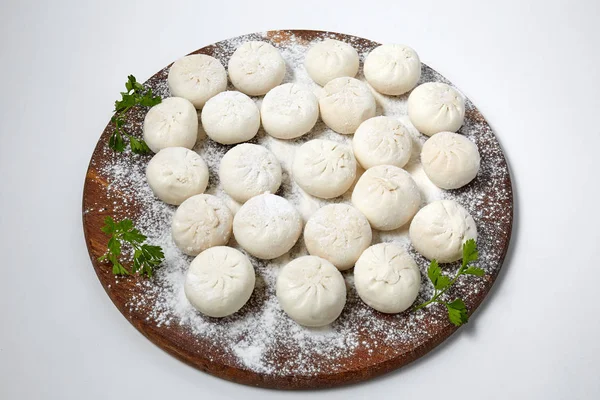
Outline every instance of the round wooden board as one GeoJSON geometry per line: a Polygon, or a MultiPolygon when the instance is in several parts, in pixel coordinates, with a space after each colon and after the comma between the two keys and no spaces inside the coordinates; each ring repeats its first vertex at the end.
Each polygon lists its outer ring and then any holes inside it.
{"type": "MultiPolygon", "coordinates": [[[[119,278],[112,275],[110,265],[96,261],[105,252],[108,239],[100,230],[105,216],[111,216],[118,220],[124,218],[136,219],[142,211],[142,207],[129,192],[116,193],[109,191],[112,183],[105,167],[120,157],[133,157],[127,153],[116,155],[107,149],[108,139],[114,128],[109,123],[102,134],[93,153],[86,177],[83,196],[83,224],[86,241],[92,264],[102,285],[117,308],[140,332],[159,347],[181,360],[203,371],[224,379],[248,385],[282,389],[306,389],[330,387],[363,381],[393,370],[421,357],[449,337],[457,329],[448,321],[441,307],[431,307],[421,311],[419,333],[412,340],[395,343],[382,343],[366,329],[359,334],[360,345],[350,354],[330,366],[326,362],[314,373],[284,373],[260,372],[239,364],[225,351],[206,338],[196,336],[182,325],[156,323],[150,316],[152,312],[150,303],[131,307],[131,299],[141,295],[152,282],[140,277],[119,278]]],[[[489,291],[499,271],[508,248],[513,218],[513,199],[509,171],[501,149],[489,125],[473,105],[468,100],[465,124],[460,132],[469,134],[478,146],[482,157],[482,169],[474,182],[448,196],[468,205],[478,224],[480,253],[487,254],[479,265],[487,270],[484,277],[456,288],[451,294],[463,297],[471,313],[479,306],[489,291]],[[493,164],[486,164],[486,160],[493,160],[493,164]]],[[[321,31],[287,30],[247,35],[234,39],[239,41],[260,39],[284,48],[290,41],[306,43],[325,37],[330,37],[345,41],[362,50],[362,55],[379,44],[368,40],[348,35],[321,31]]],[[[194,52],[212,55],[226,62],[232,50],[230,40],[207,46],[194,52]]],[[[380,323],[389,323],[392,330],[405,315],[387,315],[371,311],[372,317],[380,323]]],[[[168,66],[145,82],[150,88],[165,87],[168,66]]],[[[130,129],[135,135],[140,133],[144,112],[129,114],[130,129]]],[[[293,351],[282,351],[275,362],[287,363],[294,357],[293,351]]],[[[423,64],[423,75],[447,82],[442,76],[423,64]]],[[[412,252],[420,266],[426,264],[426,260],[412,252]]],[[[145,163],[151,156],[143,156],[145,163]]]]}

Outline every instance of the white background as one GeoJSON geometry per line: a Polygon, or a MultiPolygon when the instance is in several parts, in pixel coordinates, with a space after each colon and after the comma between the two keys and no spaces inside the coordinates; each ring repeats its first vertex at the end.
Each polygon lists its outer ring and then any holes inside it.
{"type": "Polygon", "coordinates": [[[390,398],[415,399],[453,398],[468,399],[596,399],[600,397],[600,343],[598,198],[600,131],[600,1],[578,1],[388,1],[191,1],[187,2],[146,0],[137,4],[121,0],[105,0],[94,3],[2,1],[0,8],[0,175],[0,399],[96,399],[233,398],[256,399],[303,398],[307,393],[286,393],[245,387],[214,378],[182,364],[153,345],[134,329],[111,303],[93,272],[83,238],[81,219],[82,186],[89,158],[127,75],[133,73],[142,81],[171,61],[195,49],[232,36],[270,29],[307,28],[345,32],[381,42],[403,42],[415,48],[425,62],[447,77],[472,99],[495,129],[509,161],[514,182],[516,215],[510,251],[495,287],[471,322],[429,355],[399,371],[365,383],[344,388],[310,393],[316,399],[390,398]]]}

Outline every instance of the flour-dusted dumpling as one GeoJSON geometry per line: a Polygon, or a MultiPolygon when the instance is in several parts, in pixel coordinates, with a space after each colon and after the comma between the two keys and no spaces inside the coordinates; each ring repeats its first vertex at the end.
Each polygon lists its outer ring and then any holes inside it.
{"type": "Polygon", "coordinates": [[[146,176],[149,186],[157,197],[161,200],[169,204],[178,205],[191,196],[203,193],[208,185],[209,172],[206,164],[200,155],[193,151],[182,147],[169,147],[158,152],[149,162],[146,169],[146,176]]]}
{"type": "Polygon", "coordinates": [[[319,100],[319,104],[321,117],[327,126],[338,133],[346,134],[350,134],[354,133],[361,123],[366,120],[375,116],[376,110],[376,102],[369,88],[362,82],[353,78],[342,77],[334,79],[325,85],[323,89],[324,94],[319,100]]]}
{"type": "Polygon", "coordinates": [[[150,149],[155,153],[159,152],[161,149],[169,147],[184,147],[190,149],[194,147],[198,136],[198,119],[196,110],[192,104],[186,99],[179,97],[169,97],[151,108],[146,115],[143,124],[143,136],[144,140],[150,149]]]}
{"type": "Polygon", "coordinates": [[[352,202],[367,218],[373,228],[385,231],[396,229],[407,223],[415,214],[421,205],[421,196],[417,185],[409,173],[402,169],[391,165],[382,165],[368,169],[357,182],[352,195],[352,202]]]}
{"type": "Polygon", "coordinates": [[[356,263],[354,271],[354,279],[357,292],[362,300],[371,307],[383,313],[398,313],[406,310],[413,304],[419,292],[421,284],[421,274],[413,258],[400,246],[390,243],[381,243],[369,247],[360,257],[356,263]]]}
{"type": "Polygon", "coordinates": [[[366,248],[370,246],[372,239],[372,231],[368,221],[364,215],[354,207],[344,204],[330,204],[321,208],[311,216],[306,224],[304,232],[304,238],[307,249],[311,255],[318,256],[327,260],[333,264],[340,270],[350,269],[366,248]]]}
{"type": "Polygon", "coordinates": [[[233,230],[236,241],[247,251],[255,257],[268,260],[281,256],[290,250],[297,241],[302,231],[302,219],[300,214],[288,200],[272,194],[263,194],[254,197],[247,201],[236,213],[233,224],[233,230]]]}
{"type": "Polygon", "coordinates": [[[414,217],[409,230],[409,235],[415,249],[429,260],[435,259],[441,263],[447,263],[459,260],[462,256],[462,245],[469,239],[477,240],[477,231],[475,223],[468,211],[454,200],[440,200],[431,203],[421,209],[414,217]]]}
{"type": "Polygon", "coordinates": [[[282,170],[280,164],[275,155],[264,147],[258,145],[245,143],[236,146],[229,150],[222,158],[219,170],[219,175],[221,184],[225,192],[235,200],[242,203],[253,197],[266,192],[275,193],[281,184],[282,178],[282,170]]]}
{"type": "Polygon", "coordinates": [[[431,82],[420,85],[414,89],[409,96],[407,104],[408,108],[408,114],[411,122],[420,132],[426,135],[431,136],[439,132],[445,131],[456,132],[463,124],[465,113],[465,102],[463,97],[457,90],[446,84],[438,82],[431,82]]]}
{"type": "Polygon", "coordinates": [[[176,96],[184,98],[190,101],[197,109],[201,109],[208,99],[225,90],[227,86],[227,74],[222,64],[215,58],[201,54],[195,54],[186,56],[174,62],[169,70],[168,79],[169,86],[172,96],[176,96]]]}
{"type": "Polygon", "coordinates": [[[364,64],[364,71],[365,77],[371,86],[380,93],[388,95],[400,95],[405,93],[414,88],[421,76],[421,63],[418,55],[413,49],[407,46],[398,44],[384,44],[371,51],[366,58],[364,64]]]}
{"type": "Polygon", "coordinates": [[[296,152],[292,167],[293,179],[303,190],[314,196],[327,199],[342,195],[350,188],[356,177],[356,162],[350,148],[342,144],[328,140],[316,139],[304,143],[296,152]]]}
{"type": "Polygon", "coordinates": [[[211,317],[223,317],[233,314],[242,308],[250,298],[255,286],[255,271],[248,257],[234,248],[222,246],[217,246],[206,250],[201,253],[191,262],[184,285],[184,291],[191,304],[200,312],[211,317]]]}
{"type": "Polygon", "coordinates": [[[428,139],[422,147],[421,156],[421,160],[425,173],[434,184],[439,187],[445,189],[457,189],[471,182],[477,175],[480,165],[480,156],[476,145],[471,141],[462,135],[450,132],[441,132],[428,139]]]}
{"type": "Polygon", "coordinates": [[[378,116],[364,121],[355,132],[352,142],[354,155],[362,167],[366,169],[379,165],[394,165],[401,168],[407,163],[410,158],[412,150],[412,138],[410,133],[406,127],[396,119],[385,116],[378,116]]]}
{"type": "Polygon", "coordinates": [[[260,112],[253,100],[244,94],[236,91],[227,91],[219,94],[209,100],[205,105],[201,114],[201,119],[203,127],[207,135],[216,142],[223,144],[235,144],[250,140],[256,135],[260,126],[260,112]]]}
{"type": "Polygon", "coordinates": [[[229,76],[232,83],[239,91],[251,96],[256,96],[263,95],[273,88],[281,83],[285,75],[286,69],[285,62],[277,49],[269,43],[258,41],[249,41],[238,47],[229,60],[228,67],[229,76]]]}
{"type": "Polygon", "coordinates": [[[210,247],[226,245],[231,237],[233,216],[230,210],[223,201],[214,196],[205,194],[201,194],[190,197],[179,206],[174,214],[172,222],[172,236],[175,243],[180,250],[186,254],[194,256],[210,247]]]}
{"type": "Polygon", "coordinates": [[[299,137],[310,131],[314,126],[318,118],[319,112],[318,100],[314,94],[309,90],[291,82],[278,86],[269,91],[264,98],[261,105],[261,118],[264,129],[269,135],[281,139],[291,139],[299,137]]]}
{"type": "Polygon", "coordinates": [[[356,50],[349,44],[333,39],[326,39],[314,45],[307,51],[305,61],[305,67],[310,77],[319,85],[324,86],[333,79],[341,77],[353,77],[357,74],[359,67],[359,56],[356,50]]]}
{"type": "Polygon", "coordinates": [[[276,293],[279,303],[284,311],[299,324],[311,327],[317,327],[329,324],[336,320],[343,310],[346,300],[346,288],[344,279],[335,266],[326,260],[315,256],[303,256],[292,261],[282,268],[277,279],[276,288],[276,293]]]}

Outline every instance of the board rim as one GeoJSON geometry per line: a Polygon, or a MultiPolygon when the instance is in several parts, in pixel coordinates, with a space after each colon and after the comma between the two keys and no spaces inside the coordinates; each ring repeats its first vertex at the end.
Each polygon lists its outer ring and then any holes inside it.
{"type": "MultiPolygon", "coordinates": [[[[115,292],[103,278],[107,266],[99,263],[95,254],[94,241],[90,233],[88,196],[94,181],[97,177],[93,168],[94,160],[100,155],[105,144],[104,139],[111,126],[110,120],[102,133],[94,149],[86,172],[82,200],[82,217],[84,236],[91,262],[97,277],[111,301],[119,311],[138,331],[159,348],[179,360],[191,366],[216,377],[245,385],[273,389],[304,390],[328,388],[357,383],[389,373],[411,363],[424,356],[437,347],[456,332],[458,328],[450,324],[439,330],[436,334],[417,346],[411,351],[371,365],[366,368],[351,369],[314,377],[301,377],[291,374],[274,376],[269,374],[253,371],[247,368],[224,365],[212,365],[209,359],[183,354],[173,345],[169,346],[163,340],[155,327],[133,319],[132,314],[128,312],[125,302],[119,305],[115,292]]],[[[489,294],[502,268],[510,246],[514,220],[514,197],[513,182],[506,155],[494,131],[492,130],[494,137],[498,143],[506,169],[510,202],[508,228],[506,239],[499,256],[498,267],[493,270],[483,291],[477,294],[474,301],[469,308],[469,317],[475,312],[489,294]]],[[[210,44],[188,54],[197,54],[228,40],[259,34],[273,35],[282,34],[325,36],[334,36],[380,44],[369,39],[347,34],[329,31],[294,29],[285,29],[241,35],[210,44]]],[[[156,78],[164,68],[151,76],[148,80],[156,78]]],[[[475,107],[482,121],[489,126],[489,124],[475,107]]]]}

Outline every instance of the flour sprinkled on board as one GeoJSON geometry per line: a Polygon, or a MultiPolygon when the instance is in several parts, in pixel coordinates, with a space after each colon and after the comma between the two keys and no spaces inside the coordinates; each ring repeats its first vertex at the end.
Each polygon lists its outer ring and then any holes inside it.
{"type": "MultiPolygon", "coordinates": [[[[194,309],[186,299],[183,288],[186,273],[192,258],[181,253],[171,239],[170,224],[175,208],[155,198],[145,179],[145,168],[150,156],[137,156],[129,152],[114,154],[105,146],[106,164],[94,166],[108,183],[106,196],[109,206],[89,207],[85,212],[103,212],[130,217],[151,242],[164,248],[165,260],[153,279],[113,277],[110,288],[115,290],[124,279],[135,279],[138,290],[133,291],[127,304],[129,313],[145,317],[147,324],[170,329],[176,337],[194,337],[198,347],[198,355],[218,363],[273,376],[313,376],[321,373],[332,374],[351,369],[356,355],[375,365],[407,352],[412,352],[449,325],[445,311],[436,306],[416,312],[386,315],[369,308],[359,298],[354,287],[352,271],[343,272],[348,292],[347,302],[340,318],[328,327],[316,329],[302,327],[287,317],[278,304],[275,294],[275,284],[280,268],[296,257],[308,254],[302,237],[289,253],[267,262],[249,256],[257,274],[256,288],[249,302],[237,314],[221,319],[205,317],[194,309]]],[[[409,127],[413,137],[413,154],[405,168],[417,182],[425,204],[438,199],[453,198],[466,207],[476,220],[479,233],[480,266],[491,276],[496,274],[503,256],[494,243],[510,218],[506,211],[512,195],[506,185],[508,173],[502,152],[492,131],[468,100],[465,124],[459,131],[477,144],[481,154],[481,169],[476,179],[464,188],[453,191],[441,191],[427,179],[419,162],[420,149],[426,138],[418,133],[406,116],[406,95],[394,97],[384,96],[373,91],[377,101],[377,114],[395,117],[409,127]]],[[[351,147],[351,136],[336,134],[319,120],[312,132],[298,139],[286,141],[273,138],[261,130],[251,142],[263,145],[274,153],[281,162],[283,173],[282,185],[277,194],[286,198],[299,210],[305,221],[319,208],[332,202],[350,204],[351,190],[341,197],[328,201],[309,196],[291,180],[291,165],[296,149],[306,141],[317,138],[333,140],[351,147]]],[[[305,86],[319,96],[322,89],[310,79],[303,65],[305,51],[311,44],[292,34],[267,34],[249,35],[218,43],[211,53],[225,65],[237,47],[248,40],[268,40],[279,49],[288,66],[283,83],[292,82],[305,86]]],[[[220,159],[232,147],[214,143],[201,130],[195,149],[209,165],[210,177],[208,192],[224,200],[234,213],[241,206],[224,193],[217,178],[220,159]]],[[[426,277],[428,261],[414,251],[408,238],[408,226],[389,232],[374,231],[373,243],[395,242],[406,248],[415,259],[423,275],[423,284],[417,302],[429,299],[433,289],[426,277]]],[[[469,307],[474,303],[475,296],[491,284],[489,280],[465,276],[451,289],[449,296],[461,296],[469,307]]],[[[164,69],[146,84],[165,98],[170,95],[166,80],[168,69],[164,69]]],[[[140,136],[146,110],[134,109],[128,117],[128,131],[140,136]]],[[[449,82],[424,64],[420,83],[431,81],[449,82]]],[[[371,48],[354,39],[349,42],[358,50],[362,61],[371,48]]],[[[229,244],[248,254],[232,239],[229,244]]],[[[449,265],[443,269],[452,273],[457,265],[449,265]]],[[[253,98],[259,106],[262,98],[253,98]]],[[[364,172],[359,168],[357,179],[364,172]]],[[[360,70],[358,78],[365,81],[360,70]]]]}

